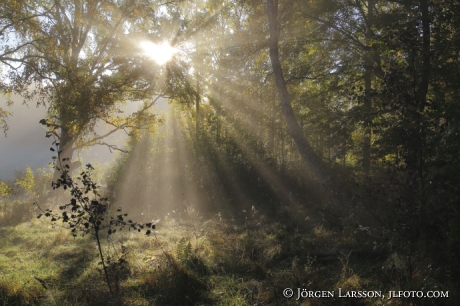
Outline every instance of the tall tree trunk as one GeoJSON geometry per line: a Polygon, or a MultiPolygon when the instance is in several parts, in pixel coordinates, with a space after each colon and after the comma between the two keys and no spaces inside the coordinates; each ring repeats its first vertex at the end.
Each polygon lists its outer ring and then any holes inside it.
{"type": "Polygon", "coordinates": [[[313,173],[318,182],[332,195],[335,201],[342,205],[346,204],[340,196],[334,182],[332,174],[319,156],[315,152],[308,141],[305,137],[292,109],[291,101],[283,74],[279,57],[278,38],[278,0],[267,0],[267,6],[270,35],[269,42],[270,57],[274,73],[277,89],[280,97],[281,109],[286,121],[289,134],[295,142],[302,157],[313,173]]]}
{"type": "Polygon", "coordinates": [[[200,91],[199,74],[197,70],[196,77],[197,87],[197,91],[195,99],[196,121],[196,139],[199,140],[200,138],[200,95],[200,91]]]}
{"type": "Polygon", "coordinates": [[[420,199],[419,203],[420,219],[420,233],[423,239],[426,239],[426,206],[425,185],[424,162],[424,149],[426,141],[426,134],[421,113],[422,113],[426,105],[427,100],[427,96],[431,74],[431,35],[430,24],[431,22],[429,12],[429,4],[428,0],[421,0],[420,5],[422,16],[422,52],[423,64],[420,85],[416,94],[419,110],[419,142],[416,155],[418,159],[417,169],[420,182],[420,199]]]}
{"type": "Polygon", "coordinates": [[[281,137],[281,172],[284,176],[285,172],[285,146],[284,137],[281,137]]]}
{"type": "Polygon", "coordinates": [[[319,134],[318,137],[318,149],[317,151],[320,158],[323,159],[323,155],[324,147],[323,138],[322,134],[319,134]]]}
{"type": "Polygon", "coordinates": [[[271,110],[269,126],[268,144],[269,152],[269,156],[274,158],[275,160],[276,158],[275,145],[275,132],[276,127],[275,125],[276,113],[275,106],[271,106],[271,110]]]}
{"type": "MultiPolygon", "coordinates": [[[[371,109],[371,100],[370,96],[371,88],[371,74],[370,69],[368,69],[366,64],[364,81],[365,79],[365,87],[364,110],[365,113],[364,124],[363,149],[362,154],[362,164],[363,170],[366,176],[370,175],[371,145],[371,127],[370,129],[371,121],[370,115],[371,109]]],[[[368,62],[367,58],[365,62],[368,62]]]]}
{"type": "MultiPolygon", "coordinates": [[[[195,98],[196,124],[196,140],[199,141],[200,139],[200,105],[201,95],[200,82],[199,78],[200,78],[199,70],[202,63],[202,61],[201,60],[199,64],[195,63],[196,67],[195,66],[196,72],[196,94],[195,98]]],[[[199,46],[198,40],[196,37],[195,42],[196,50],[197,56],[198,56],[196,60],[201,57],[201,49],[199,46]]],[[[197,14],[198,10],[198,3],[195,3],[195,14],[197,14]]]]}
{"type": "MultiPolygon", "coordinates": [[[[364,77],[365,88],[364,107],[364,114],[365,112],[364,125],[363,149],[362,162],[363,170],[366,176],[370,175],[371,151],[371,127],[372,118],[371,120],[372,103],[371,99],[372,79],[372,50],[365,52],[364,67],[365,74],[364,77]]],[[[371,0],[369,0],[367,10],[367,21],[370,22],[374,19],[374,2],[371,0]]],[[[367,24],[367,30],[366,37],[368,41],[371,39],[371,29],[370,24],[367,24]]]]}

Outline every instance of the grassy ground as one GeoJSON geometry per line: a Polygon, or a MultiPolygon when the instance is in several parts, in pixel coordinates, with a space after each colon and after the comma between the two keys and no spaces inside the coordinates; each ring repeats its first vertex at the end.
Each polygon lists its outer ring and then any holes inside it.
{"type": "Polygon", "coordinates": [[[224,218],[219,214],[203,217],[193,214],[183,220],[166,217],[159,222],[154,235],[148,236],[136,233],[122,232],[112,236],[111,242],[104,239],[104,250],[111,255],[113,264],[119,258],[127,259],[125,264],[111,265],[110,276],[116,295],[110,294],[100,265],[95,241],[90,236],[73,239],[64,228],[48,226],[47,220],[36,219],[13,226],[0,227],[0,305],[438,305],[451,304],[448,299],[434,301],[422,299],[338,298],[338,290],[378,290],[387,295],[389,290],[407,290],[408,286],[421,290],[423,285],[428,283],[426,290],[449,290],[440,283],[430,279],[424,271],[411,272],[411,279],[406,278],[407,259],[394,252],[389,254],[368,256],[350,253],[315,256],[311,254],[326,250],[355,249],[367,243],[359,230],[335,232],[312,222],[302,211],[297,211],[290,216],[281,212],[274,221],[254,210],[246,212],[238,219],[224,218]],[[334,291],[335,298],[297,298],[298,288],[314,291],[334,291]],[[290,300],[282,296],[284,288],[294,288],[294,296],[290,300]]]}

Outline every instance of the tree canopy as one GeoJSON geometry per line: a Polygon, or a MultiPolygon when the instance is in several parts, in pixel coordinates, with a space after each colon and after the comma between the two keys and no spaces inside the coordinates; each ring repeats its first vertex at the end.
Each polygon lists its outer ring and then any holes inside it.
{"type": "Polygon", "coordinates": [[[48,107],[48,118],[40,122],[48,128],[48,136],[55,135],[60,143],[61,158],[72,158],[74,149],[95,144],[105,144],[118,149],[104,142],[104,138],[118,130],[125,130],[129,135],[143,128],[150,128],[156,117],[149,111],[159,97],[165,94],[158,66],[141,53],[140,45],[133,43],[139,39],[156,40],[158,35],[155,23],[160,21],[161,17],[156,18],[154,12],[157,6],[141,1],[67,1],[17,2],[13,1],[10,7],[5,3],[3,20],[5,33],[3,54],[0,59],[8,65],[8,83],[5,87],[7,91],[19,92],[28,101],[34,100],[48,107]],[[131,114],[123,115],[122,105],[128,101],[144,101],[137,112],[131,114]],[[109,130],[100,135],[95,132],[95,125],[104,123],[110,126],[109,130]],[[151,33],[141,32],[141,27],[151,24],[151,33]]]}

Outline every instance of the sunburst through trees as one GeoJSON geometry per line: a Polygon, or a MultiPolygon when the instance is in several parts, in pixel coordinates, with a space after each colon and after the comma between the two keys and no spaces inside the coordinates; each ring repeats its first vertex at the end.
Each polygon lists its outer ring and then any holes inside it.
{"type": "MultiPolygon", "coordinates": [[[[180,244],[176,259],[168,249],[162,249],[165,266],[159,267],[164,284],[146,277],[146,287],[169,291],[174,274],[184,284],[188,280],[207,293],[210,300],[190,294],[195,300],[180,299],[180,303],[224,304],[225,294],[215,297],[214,284],[203,283],[204,276],[235,274],[242,279],[261,280],[278,290],[290,276],[294,284],[362,287],[361,278],[390,290],[427,287],[432,283],[440,287],[457,288],[460,271],[458,263],[460,236],[458,200],[459,136],[458,44],[460,7],[455,1],[331,1],[263,0],[249,1],[211,0],[190,2],[65,0],[36,1],[6,1],[0,5],[0,56],[3,78],[0,88],[5,94],[20,93],[29,104],[36,100],[48,108],[48,116],[41,121],[49,137],[56,137],[58,160],[66,159],[70,170],[77,167],[77,152],[97,144],[118,152],[115,163],[107,170],[105,189],[115,207],[119,206],[142,222],[162,221],[171,226],[182,224],[195,226],[188,237],[170,238],[180,244]],[[219,245],[215,236],[203,243],[207,224],[219,226],[233,239],[229,244],[237,257],[218,259],[222,252],[210,248],[209,240],[219,245]],[[343,254],[342,270],[325,279],[312,268],[316,259],[332,270],[329,257],[343,254]],[[111,144],[106,138],[121,131],[128,137],[125,146],[111,144]],[[285,271],[283,281],[274,278],[271,268],[285,271]],[[165,113],[153,110],[167,105],[165,113]]],[[[243,294],[239,288],[230,304],[280,304],[280,298],[269,294],[243,294]]],[[[12,216],[13,197],[28,194],[17,185],[4,183],[4,216],[12,216]]],[[[174,294],[163,297],[156,291],[158,303],[173,304],[174,294]]],[[[4,125],[7,111],[0,107],[0,124],[4,125]]],[[[160,236],[144,245],[160,246],[160,236]]],[[[58,200],[57,194],[40,198],[58,200]]],[[[225,280],[237,288],[238,280],[225,280]]]]}

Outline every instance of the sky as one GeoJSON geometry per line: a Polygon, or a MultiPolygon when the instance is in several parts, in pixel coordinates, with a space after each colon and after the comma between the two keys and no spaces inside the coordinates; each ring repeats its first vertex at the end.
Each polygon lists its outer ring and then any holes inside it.
{"type": "MultiPolygon", "coordinates": [[[[45,118],[46,109],[42,106],[37,108],[35,104],[24,105],[20,97],[16,96],[11,97],[14,102],[11,107],[6,106],[6,98],[0,95],[0,107],[13,113],[7,120],[9,127],[6,138],[1,130],[0,135],[0,180],[14,179],[16,171],[21,171],[28,167],[35,171],[38,168],[46,168],[52,160],[51,158],[54,154],[49,150],[52,145],[53,138],[45,138],[46,131],[39,123],[40,120],[45,118]]],[[[110,163],[115,158],[115,153],[110,153],[109,149],[105,146],[98,145],[81,152],[80,157],[82,157],[84,162],[92,162],[96,161],[102,164],[110,163]]],[[[122,146],[126,138],[123,132],[118,132],[105,142],[122,146]]],[[[156,108],[157,112],[164,110],[168,104],[164,101],[161,101],[156,108]]],[[[136,106],[131,104],[127,111],[136,111],[136,106]]]]}

